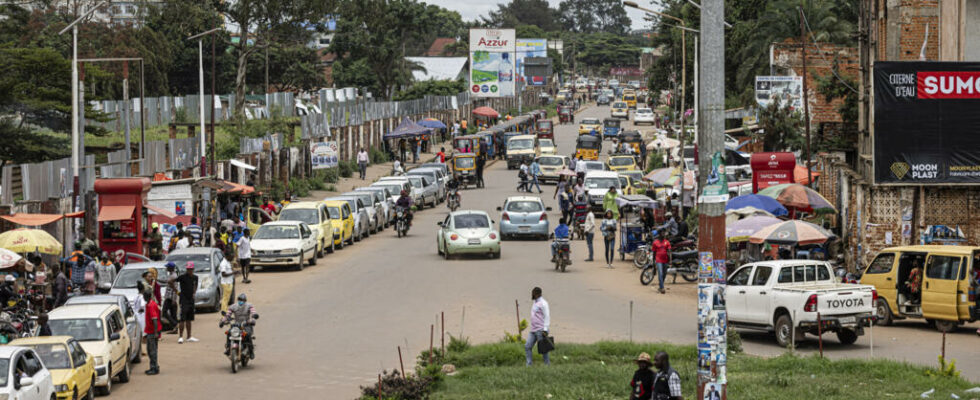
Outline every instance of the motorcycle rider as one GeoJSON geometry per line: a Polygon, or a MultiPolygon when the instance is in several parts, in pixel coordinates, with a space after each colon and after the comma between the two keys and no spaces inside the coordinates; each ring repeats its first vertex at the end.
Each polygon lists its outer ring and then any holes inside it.
{"type": "MultiPolygon", "coordinates": [[[[413,201],[409,195],[407,190],[402,190],[400,193],[400,197],[396,200],[395,207],[401,207],[405,209],[406,217],[408,226],[411,227],[413,216],[411,209],[413,201]]],[[[397,226],[394,228],[397,229],[397,226]]]]}
{"type": "Polygon", "coordinates": [[[669,239],[671,243],[675,243],[680,239],[678,236],[678,227],[677,220],[669,211],[665,216],[667,219],[666,223],[656,228],[656,230],[662,233],[669,239]]]}
{"type": "Polygon", "coordinates": [[[456,177],[451,177],[446,186],[447,188],[446,196],[447,203],[451,196],[456,196],[458,201],[461,199],[458,193],[459,183],[456,177]]]}
{"type": "MultiPolygon", "coordinates": [[[[240,293],[237,298],[237,302],[228,307],[228,311],[222,318],[219,327],[222,327],[230,322],[242,324],[243,330],[247,333],[246,338],[251,349],[251,355],[254,359],[255,352],[255,348],[253,340],[253,329],[254,321],[257,317],[254,306],[247,301],[247,297],[245,293],[240,293]]],[[[230,343],[226,339],[225,348],[225,355],[229,355],[229,347],[230,343]]]]}
{"type": "MultiPolygon", "coordinates": [[[[556,262],[557,253],[558,239],[569,239],[569,227],[566,223],[566,218],[560,218],[558,226],[554,230],[553,236],[555,240],[552,242],[551,247],[552,258],[551,262],[556,262]]],[[[571,260],[569,257],[569,264],[571,264],[571,260]]]]}

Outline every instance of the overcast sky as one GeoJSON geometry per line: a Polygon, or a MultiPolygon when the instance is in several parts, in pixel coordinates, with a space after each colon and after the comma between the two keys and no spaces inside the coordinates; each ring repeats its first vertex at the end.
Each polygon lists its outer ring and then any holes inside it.
{"type": "MultiPolygon", "coordinates": [[[[470,21],[486,15],[491,11],[497,9],[497,3],[506,3],[506,1],[484,0],[485,1],[469,0],[422,0],[427,3],[439,5],[445,8],[459,12],[464,20],[470,21]]],[[[638,10],[631,8],[626,8],[628,14],[632,21],[632,29],[638,29],[649,28],[649,24],[643,18],[644,13],[638,10]]],[[[650,0],[639,0],[638,2],[641,6],[656,10],[660,7],[651,4],[650,0]]],[[[556,8],[561,0],[548,0],[552,7],[556,8]]]]}

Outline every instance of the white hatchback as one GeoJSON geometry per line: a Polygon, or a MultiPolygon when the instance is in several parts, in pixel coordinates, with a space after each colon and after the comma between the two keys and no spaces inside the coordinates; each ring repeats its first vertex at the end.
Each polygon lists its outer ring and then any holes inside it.
{"type": "Polygon", "coordinates": [[[651,108],[638,108],[634,113],[634,124],[638,125],[642,123],[649,124],[655,124],[655,115],[651,108]]]}
{"type": "Polygon", "coordinates": [[[17,346],[0,346],[0,398],[6,399],[31,400],[47,400],[55,398],[54,390],[51,373],[45,366],[35,351],[29,348],[17,346]]]}

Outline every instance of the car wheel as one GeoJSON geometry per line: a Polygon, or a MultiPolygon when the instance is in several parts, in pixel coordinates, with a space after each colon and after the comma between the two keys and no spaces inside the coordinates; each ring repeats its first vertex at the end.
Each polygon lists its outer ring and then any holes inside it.
{"type": "Polygon", "coordinates": [[[321,244],[318,244],[316,253],[315,257],[317,258],[321,258],[325,255],[324,251],[325,247],[326,247],[324,243],[319,243],[321,244]]]}
{"type": "Polygon", "coordinates": [[[331,254],[335,252],[336,250],[336,242],[333,240],[331,240],[331,245],[329,249],[328,248],[328,253],[331,254]]]}
{"type": "Polygon", "coordinates": [[[294,267],[293,269],[296,271],[302,271],[304,267],[304,263],[303,254],[301,251],[300,254],[298,262],[294,267]]]}
{"type": "Polygon", "coordinates": [[[875,323],[878,325],[887,326],[892,324],[893,320],[893,316],[889,306],[888,305],[886,300],[879,298],[876,305],[876,319],[875,323]]]}
{"type": "Polygon", "coordinates": [[[316,265],[317,261],[316,253],[315,255],[308,260],[309,266],[313,266],[316,265]]]}
{"type": "Polygon", "coordinates": [[[942,320],[935,320],[934,323],[935,326],[938,331],[946,333],[954,331],[957,327],[958,323],[954,321],[942,320]]]}
{"type": "Polygon", "coordinates": [[[858,338],[858,336],[856,332],[850,329],[845,329],[843,328],[836,332],[836,334],[841,344],[850,345],[856,342],[858,338]]]}
{"type": "MultiPolygon", "coordinates": [[[[794,329],[792,320],[789,315],[784,314],[777,318],[775,329],[775,333],[777,344],[782,347],[790,346],[794,342],[793,333],[793,329],[794,329]]],[[[797,332],[796,339],[800,339],[802,335],[797,332]]]]}
{"type": "Polygon", "coordinates": [[[91,382],[88,390],[85,396],[85,400],[94,400],[95,396],[95,385],[94,387],[96,377],[93,375],[91,378],[91,382]]]}
{"type": "Polygon", "coordinates": [[[444,252],[443,251],[440,243],[437,237],[437,254],[441,256],[442,256],[444,252]]]}
{"type": "Polygon", "coordinates": [[[493,258],[495,259],[499,259],[501,258],[501,254],[502,250],[498,250],[497,252],[493,253],[493,258]]]}
{"type": "Polygon", "coordinates": [[[128,361],[132,356],[127,352],[125,360],[123,369],[118,376],[121,383],[125,383],[129,382],[130,378],[131,367],[128,361]]]}
{"type": "Polygon", "coordinates": [[[141,352],[138,350],[137,349],[135,358],[131,361],[134,363],[138,364],[142,362],[141,356],[141,352]]]}

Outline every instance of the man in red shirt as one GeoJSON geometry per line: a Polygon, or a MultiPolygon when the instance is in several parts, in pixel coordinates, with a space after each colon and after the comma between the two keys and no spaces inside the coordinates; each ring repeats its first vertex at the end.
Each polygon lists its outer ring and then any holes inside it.
{"type": "Polygon", "coordinates": [[[445,148],[443,147],[441,147],[439,152],[435,155],[438,157],[440,163],[445,163],[445,148]]]}
{"type": "Polygon", "coordinates": [[[150,360],[150,368],[144,372],[148,375],[155,375],[159,373],[159,367],[157,359],[158,353],[158,342],[162,328],[160,321],[160,308],[153,298],[150,291],[145,291],[143,294],[144,299],[147,303],[145,307],[145,333],[147,345],[147,354],[150,360]]]}
{"type": "Polygon", "coordinates": [[[666,271],[670,261],[670,255],[671,245],[664,232],[660,232],[652,243],[651,250],[655,256],[655,261],[657,269],[659,284],[659,293],[665,293],[664,283],[666,271]]]}

